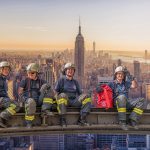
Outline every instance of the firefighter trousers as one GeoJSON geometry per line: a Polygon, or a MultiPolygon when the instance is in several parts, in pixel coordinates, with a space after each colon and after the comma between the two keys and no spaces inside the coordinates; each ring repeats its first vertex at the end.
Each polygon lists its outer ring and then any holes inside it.
{"type": "Polygon", "coordinates": [[[58,95],[57,104],[57,109],[59,114],[61,115],[65,115],[67,110],[67,107],[78,107],[82,108],[80,110],[80,114],[81,116],[86,114],[86,115],[90,112],[91,108],[91,99],[90,97],[82,96],[82,94],[78,97],[77,98],[72,100],[73,99],[68,99],[66,94],[64,93],[62,93],[58,95]],[[83,97],[83,99],[80,98],[83,97]]]}
{"type": "Polygon", "coordinates": [[[36,108],[37,106],[41,106],[41,103],[37,101],[32,98],[27,98],[25,102],[25,119],[27,123],[28,123],[32,122],[35,118],[36,108]]]}
{"type": "Polygon", "coordinates": [[[117,96],[115,100],[116,104],[116,105],[118,112],[119,121],[125,121],[127,120],[126,115],[126,113],[127,109],[131,109],[132,111],[129,117],[129,119],[136,121],[134,122],[139,122],[140,119],[142,114],[143,114],[144,102],[144,98],[128,99],[123,95],[119,95],[118,98],[117,96]]]}
{"type": "Polygon", "coordinates": [[[7,120],[13,115],[20,110],[20,108],[17,102],[10,99],[11,98],[5,97],[0,97],[0,109],[4,110],[0,113],[0,117],[6,120],[7,120]]]}
{"type": "Polygon", "coordinates": [[[51,98],[47,97],[49,98],[45,98],[44,97],[43,102],[41,110],[42,108],[42,112],[43,112],[47,111],[45,110],[52,111],[53,107],[56,103],[56,101],[52,98],[51,98]]]}

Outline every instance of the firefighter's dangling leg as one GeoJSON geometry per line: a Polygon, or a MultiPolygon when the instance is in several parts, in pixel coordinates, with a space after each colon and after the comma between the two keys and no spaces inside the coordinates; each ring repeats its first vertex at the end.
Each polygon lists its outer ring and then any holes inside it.
{"type": "Polygon", "coordinates": [[[89,123],[87,121],[87,116],[89,113],[91,109],[91,98],[85,94],[81,94],[78,99],[78,100],[81,104],[80,116],[79,117],[78,124],[82,126],[89,126],[89,123]]]}
{"type": "Polygon", "coordinates": [[[34,99],[30,98],[28,98],[25,103],[25,116],[26,126],[29,128],[31,128],[33,124],[33,120],[35,119],[36,105],[36,103],[34,99]]]}
{"type": "Polygon", "coordinates": [[[118,113],[118,115],[119,123],[122,129],[124,130],[128,130],[128,128],[126,124],[126,109],[127,99],[124,95],[120,95],[115,99],[116,101],[116,105],[118,113]]]}
{"type": "Polygon", "coordinates": [[[65,114],[66,116],[66,110],[67,108],[66,107],[68,103],[68,96],[64,93],[60,93],[57,97],[57,107],[58,113],[60,116],[60,124],[62,127],[66,127],[67,125],[66,119],[65,114]]]}
{"type": "Polygon", "coordinates": [[[0,126],[4,128],[8,127],[7,126],[5,123],[6,122],[10,119],[12,115],[14,115],[18,110],[19,112],[19,108],[20,108],[17,102],[13,101],[12,101],[8,98],[1,97],[0,99],[0,103],[1,107],[6,108],[5,110],[0,113],[0,126]]]}
{"type": "Polygon", "coordinates": [[[42,114],[44,115],[48,115],[53,116],[54,115],[51,111],[51,110],[53,103],[54,96],[54,92],[49,84],[45,83],[47,84],[43,84],[40,90],[40,93],[39,100],[42,104],[42,114]]]}
{"type": "Polygon", "coordinates": [[[135,99],[131,99],[129,102],[129,103],[133,109],[133,110],[129,117],[130,119],[131,126],[133,126],[135,130],[139,129],[137,125],[143,113],[144,102],[144,98],[139,98],[135,99]]]}
{"type": "Polygon", "coordinates": [[[42,113],[45,115],[53,116],[54,115],[52,111],[51,111],[53,103],[53,99],[51,98],[44,98],[43,100],[42,109],[42,113]]]}

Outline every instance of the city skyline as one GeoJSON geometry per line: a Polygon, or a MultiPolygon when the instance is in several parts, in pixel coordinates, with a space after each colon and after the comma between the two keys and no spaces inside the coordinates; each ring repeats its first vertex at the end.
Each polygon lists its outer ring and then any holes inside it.
{"type": "Polygon", "coordinates": [[[7,0],[3,1],[1,0],[0,11],[1,22],[0,27],[0,49],[47,49],[51,50],[56,49],[74,49],[74,39],[78,33],[79,17],[80,15],[81,19],[82,32],[85,39],[85,49],[89,50],[93,48],[93,40],[96,44],[96,50],[131,50],[144,51],[145,49],[149,50],[150,48],[149,42],[150,36],[149,30],[150,18],[149,20],[150,11],[149,9],[150,1],[146,0],[141,1],[139,0],[132,0],[122,1],[116,0],[112,1],[96,0],[92,1],[88,0],[79,1],[67,0],[58,0],[54,1],[44,0],[43,1],[39,0],[34,1],[34,0],[27,1],[23,0],[12,0],[14,1],[7,0]]]}

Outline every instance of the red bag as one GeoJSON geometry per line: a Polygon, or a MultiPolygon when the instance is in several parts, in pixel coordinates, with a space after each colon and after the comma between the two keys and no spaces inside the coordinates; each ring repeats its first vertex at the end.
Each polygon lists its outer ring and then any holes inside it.
{"type": "Polygon", "coordinates": [[[112,90],[108,85],[104,84],[100,86],[102,87],[101,88],[104,90],[102,92],[98,93],[95,91],[94,92],[94,102],[96,107],[99,108],[107,108],[105,109],[113,108],[113,95],[112,90]]]}

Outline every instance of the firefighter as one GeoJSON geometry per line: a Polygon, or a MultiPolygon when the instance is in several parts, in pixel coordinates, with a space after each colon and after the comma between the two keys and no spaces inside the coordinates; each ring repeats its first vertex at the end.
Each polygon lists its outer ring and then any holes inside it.
{"type": "Polygon", "coordinates": [[[78,124],[81,125],[89,125],[86,119],[87,116],[90,111],[91,105],[91,100],[90,96],[86,94],[82,94],[78,81],[73,78],[75,71],[75,65],[71,63],[66,63],[63,70],[63,75],[65,76],[60,77],[57,82],[55,88],[56,93],[57,91],[57,106],[58,112],[60,116],[60,125],[63,127],[67,126],[66,119],[65,114],[66,116],[66,108],[67,106],[76,107],[80,107],[80,115],[78,120],[78,124]]]}
{"type": "Polygon", "coordinates": [[[19,107],[18,103],[14,100],[11,100],[8,96],[8,92],[7,94],[8,88],[7,81],[7,77],[9,74],[11,69],[10,65],[7,61],[3,61],[1,62],[0,63],[0,109],[5,108],[5,110],[3,110],[0,114],[0,126],[4,128],[6,128],[7,127],[5,123],[5,122],[9,120],[8,119],[18,111],[19,111],[19,107]]]}
{"type": "Polygon", "coordinates": [[[134,129],[138,129],[138,127],[137,125],[142,114],[143,114],[143,110],[144,100],[143,98],[129,99],[128,97],[128,93],[130,88],[137,88],[138,85],[136,80],[135,79],[132,75],[131,76],[128,70],[122,66],[118,66],[115,70],[114,79],[114,81],[110,83],[109,84],[109,85],[113,91],[113,97],[115,104],[116,108],[117,107],[119,122],[120,125],[123,130],[128,130],[126,115],[126,109],[132,109],[132,111],[129,117],[130,120],[129,121],[130,125],[134,127],[134,129]]]}
{"type": "Polygon", "coordinates": [[[36,106],[41,106],[42,104],[42,100],[44,103],[44,98],[45,94],[44,94],[46,89],[43,87],[47,86],[47,85],[46,81],[45,81],[38,76],[39,71],[39,67],[38,64],[34,63],[32,63],[27,66],[27,77],[21,81],[19,89],[19,99],[25,103],[25,117],[26,125],[29,129],[30,128],[33,126],[33,121],[35,118],[36,106]]]}

